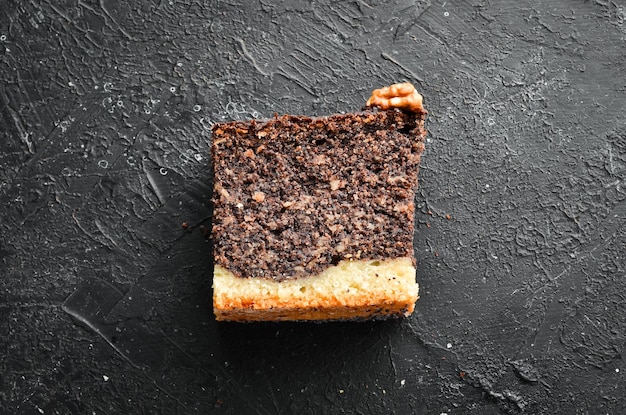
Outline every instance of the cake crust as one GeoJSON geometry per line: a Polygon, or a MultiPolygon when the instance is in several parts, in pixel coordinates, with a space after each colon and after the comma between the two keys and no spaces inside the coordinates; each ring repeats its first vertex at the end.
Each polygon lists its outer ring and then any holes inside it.
{"type": "Polygon", "coordinates": [[[223,267],[216,265],[214,273],[214,284],[224,288],[217,291],[214,296],[214,308],[217,321],[307,321],[330,320],[356,320],[407,316],[413,312],[415,303],[418,298],[418,286],[415,281],[415,268],[410,257],[387,260],[363,260],[343,261],[324,270],[318,275],[284,281],[253,278],[239,278],[223,267]]]}

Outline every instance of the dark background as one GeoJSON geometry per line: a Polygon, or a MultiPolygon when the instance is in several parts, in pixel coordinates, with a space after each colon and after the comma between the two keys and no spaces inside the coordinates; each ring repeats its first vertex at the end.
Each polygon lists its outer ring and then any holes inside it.
{"type": "Polygon", "coordinates": [[[0,409],[7,414],[213,413],[217,414],[334,413],[361,414],[563,413],[620,414],[626,412],[626,252],[626,4],[609,0],[499,1],[292,2],[110,1],[0,1],[0,409]],[[389,322],[314,324],[216,324],[211,312],[211,246],[201,230],[210,228],[210,127],[214,122],[286,113],[321,115],[360,109],[373,88],[408,79],[425,96],[429,133],[418,190],[415,241],[421,297],[411,318],[389,322]]]}

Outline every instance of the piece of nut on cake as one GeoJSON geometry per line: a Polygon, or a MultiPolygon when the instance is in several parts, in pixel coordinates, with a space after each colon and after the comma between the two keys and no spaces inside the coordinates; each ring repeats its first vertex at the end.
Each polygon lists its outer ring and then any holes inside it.
{"type": "Polygon", "coordinates": [[[313,321],[363,319],[410,315],[418,298],[413,241],[414,198],[425,135],[422,98],[411,84],[406,83],[375,90],[365,111],[317,118],[287,115],[262,122],[254,120],[216,124],[213,128],[212,157],[214,171],[213,216],[214,259],[213,308],[217,320],[250,321],[307,320],[313,321]]]}

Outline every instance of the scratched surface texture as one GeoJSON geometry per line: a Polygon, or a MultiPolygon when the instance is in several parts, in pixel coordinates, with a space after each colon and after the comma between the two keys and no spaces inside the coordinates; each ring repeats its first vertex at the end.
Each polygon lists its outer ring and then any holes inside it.
{"type": "Polygon", "coordinates": [[[0,1],[0,413],[13,414],[209,414],[567,413],[622,414],[626,403],[626,4],[609,0],[501,1],[283,2],[110,1],[0,1]],[[415,246],[421,294],[414,316],[400,321],[351,324],[216,324],[212,316],[210,240],[204,237],[211,224],[210,126],[216,121],[271,117],[275,112],[320,115],[360,109],[374,87],[405,80],[413,82],[426,98],[429,134],[417,198],[415,246]]]}

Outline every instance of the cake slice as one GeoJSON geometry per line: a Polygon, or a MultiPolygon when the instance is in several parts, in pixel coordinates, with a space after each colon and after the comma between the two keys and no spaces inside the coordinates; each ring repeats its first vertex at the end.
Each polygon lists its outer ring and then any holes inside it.
{"type": "Polygon", "coordinates": [[[213,308],[217,320],[252,321],[307,320],[311,321],[363,319],[410,315],[418,298],[413,241],[414,198],[421,155],[424,149],[424,111],[421,97],[410,84],[397,84],[373,92],[365,111],[317,118],[287,115],[262,122],[254,120],[216,124],[213,128],[212,159],[214,169],[213,220],[214,257],[213,308]]]}

